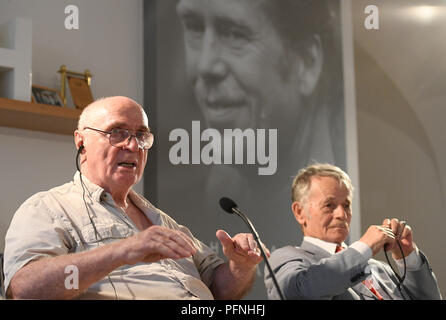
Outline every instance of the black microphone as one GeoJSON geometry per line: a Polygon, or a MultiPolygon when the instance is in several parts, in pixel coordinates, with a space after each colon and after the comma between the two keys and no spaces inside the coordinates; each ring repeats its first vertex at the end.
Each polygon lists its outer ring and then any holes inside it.
{"type": "Polygon", "coordinates": [[[245,214],[239,210],[237,204],[233,200],[226,197],[222,197],[219,202],[222,209],[228,213],[237,215],[247,224],[251,231],[257,243],[265,262],[273,281],[281,299],[281,300],[285,300],[285,299],[276,279],[275,275],[269,263],[266,255],[264,251],[258,234],[251,222],[245,214]]]}

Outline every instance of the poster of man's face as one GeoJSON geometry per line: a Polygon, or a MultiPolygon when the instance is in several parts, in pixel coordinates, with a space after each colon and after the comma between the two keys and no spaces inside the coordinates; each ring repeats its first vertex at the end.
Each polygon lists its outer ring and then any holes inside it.
{"type": "MultiPolygon", "coordinates": [[[[148,178],[156,180],[156,200],[151,197],[161,209],[173,216],[178,222],[189,226],[194,234],[218,253],[223,254],[214,233],[220,228],[232,235],[238,232],[249,232],[245,224],[236,216],[227,215],[219,206],[219,199],[224,196],[233,199],[241,210],[251,219],[261,239],[270,250],[289,244],[298,245],[303,237],[291,210],[291,183],[298,170],[314,162],[328,162],[345,169],[346,161],[340,8],[339,1],[282,0],[164,0],[153,2],[156,14],[156,25],[147,32],[145,41],[156,47],[154,54],[146,56],[146,63],[154,66],[156,85],[146,89],[156,95],[153,107],[156,120],[151,119],[157,138],[155,167],[146,171],[148,178]]],[[[265,298],[262,263],[254,289],[248,298],[265,298]]]]}

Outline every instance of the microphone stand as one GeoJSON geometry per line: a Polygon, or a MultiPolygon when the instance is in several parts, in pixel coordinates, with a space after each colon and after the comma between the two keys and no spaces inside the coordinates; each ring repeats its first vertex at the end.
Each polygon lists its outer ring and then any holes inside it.
{"type": "Polygon", "coordinates": [[[277,280],[273,271],[269,263],[266,255],[264,251],[257,232],[249,219],[236,207],[232,207],[231,210],[237,215],[247,224],[251,231],[259,247],[264,260],[272,279],[281,299],[281,300],[285,300],[284,296],[278,284],[277,280]]]}

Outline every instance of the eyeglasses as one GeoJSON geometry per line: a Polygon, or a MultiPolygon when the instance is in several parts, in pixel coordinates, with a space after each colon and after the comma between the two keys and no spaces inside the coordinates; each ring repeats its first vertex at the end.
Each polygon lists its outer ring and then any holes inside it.
{"type": "Polygon", "coordinates": [[[119,148],[123,147],[129,143],[132,137],[135,137],[139,148],[144,150],[148,150],[153,146],[154,138],[153,134],[149,131],[136,131],[132,135],[128,129],[115,128],[110,131],[105,131],[94,128],[89,127],[85,127],[84,130],[88,129],[103,133],[109,135],[109,143],[113,146],[119,148]]]}

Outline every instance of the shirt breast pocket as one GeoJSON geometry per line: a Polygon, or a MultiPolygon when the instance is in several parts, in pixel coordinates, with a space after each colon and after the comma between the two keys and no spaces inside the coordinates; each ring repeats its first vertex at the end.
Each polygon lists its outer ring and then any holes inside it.
{"type": "Polygon", "coordinates": [[[87,224],[82,227],[81,232],[84,242],[88,244],[106,244],[117,240],[126,238],[133,235],[133,231],[126,225],[120,223],[116,221],[109,219],[105,219],[97,220],[95,219],[94,223],[87,224]]]}

